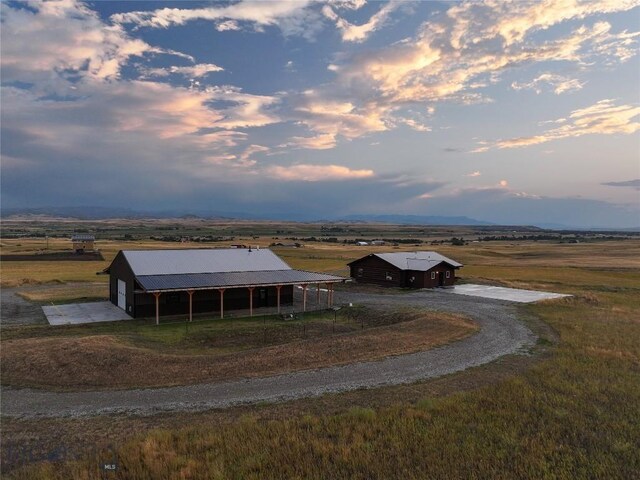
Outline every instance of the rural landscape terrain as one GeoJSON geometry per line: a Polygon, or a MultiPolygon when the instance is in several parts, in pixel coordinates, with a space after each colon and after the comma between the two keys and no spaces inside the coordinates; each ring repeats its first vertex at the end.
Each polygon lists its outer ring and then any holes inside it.
{"type": "Polygon", "coordinates": [[[637,478],[640,473],[640,236],[634,232],[553,231],[530,227],[401,225],[376,223],[299,223],[197,218],[84,220],[16,215],[2,220],[2,319],[0,351],[3,398],[2,435],[2,475],[7,478],[381,478],[637,478]],[[557,292],[571,297],[520,305],[436,292],[391,289],[348,283],[336,288],[336,310],[321,306],[303,314],[295,301],[288,317],[257,311],[252,318],[240,311],[221,320],[214,315],[164,317],[158,327],[152,319],[49,327],[40,307],[108,299],[108,276],[98,275],[121,249],[213,248],[233,245],[270,248],[293,267],[348,277],[347,263],[371,252],[435,250],[464,264],[458,282],[557,292]],[[158,387],[188,389],[213,382],[258,381],[285,374],[294,379],[355,365],[379,365],[433,352],[456,352],[459,344],[488,352],[494,347],[483,339],[485,312],[527,332],[520,349],[479,365],[416,381],[384,382],[376,386],[220,407],[95,411],[87,403],[99,398],[131,402],[158,387]],[[7,392],[49,392],[75,399],[67,405],[51,403],[47,414],[7,414],[7,392]],[[79,233],[94,233],[100,258],[79,260],[71,250],[70,236],[79,233]],[[117,465],[117,470],[104,471],[104,464],[117,465]]]}

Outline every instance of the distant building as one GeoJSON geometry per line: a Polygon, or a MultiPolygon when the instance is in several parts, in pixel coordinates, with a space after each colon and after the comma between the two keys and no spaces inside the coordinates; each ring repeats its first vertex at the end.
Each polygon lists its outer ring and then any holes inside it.
{"type": "Polygon", "coordinates": [[[381,246],[385,245],[385,241],[381,240],[373,240],[375,241],[371,241],[371,245],[380,246],[381,246]]]}
{"type": "Polygon", "coordinates": [[[464,265],[430,250],[413,252],[373,253],[352,262],[348,264],[350,268],[350,276],[360,283],[368,283],[383,286],[417,288],[429,288],[454,285],[456,279],[455,271],[464,265]]]}
{"type": "MultiPolygon", "coordinates": [[[[337,276],[293,269],[269,249],[252,249],[228,248],[221,249],[141,250],[123,250],[118,253],[109,267],[102,272],[110,274],[110,301],[133,317],[146,317],[155,316],[158,323],[159,316],[186,314],[191,318],[193,313],[219,312],[222,319],[226,310],[248,309],[251,316],[254,307],[277,307],[279,313],[281,305],[293,305],[293,289],[295,285],[303,286],[303,301],[302,310],[306,310],[307,285],[326,285],[326,307],[332,306],[333,285],[346,279],[337,276]]],[[[320,301],[319,288],[316,301],[320,301]]]]}
{"type": "Polygon", "coordinates": [[[356,242],[356,245],[361,246],[365,246],[369,245],[369,243],[365,241],[360,241],[356,242]]]}
{"type": "Polygon", "coordinates": [[[94,245],[95,239],[94,235],[86,234],[77,234],[73,235],[71,239],[73,248],[76,253],[82,253],[94,250],[94,245]]]}

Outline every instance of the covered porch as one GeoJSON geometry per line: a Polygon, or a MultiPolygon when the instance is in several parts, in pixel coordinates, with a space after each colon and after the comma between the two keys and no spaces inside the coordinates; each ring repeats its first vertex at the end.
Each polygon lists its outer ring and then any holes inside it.
{"type": "Polygon", "coordinates": [[[241,311],[249,317],[257,313],[281,314],[293,309],[302,312],[331,308],[334,304],[334,284],[344,282],[345,278],[309,272],[299,272],[306,274],[304,279],[278,282],[258,282],[239,285],[228,282],[223,285],[198,286],[193,284],[180,287],[171,285],[172,288],[162,288],[147,282],[147,288],[143,288],[144,279],[137,279],[140,287],[134,291],[136,298],[136,316],[154,317],[157,325],[162,315],[185,315],[189,321],[193,321],[194,314],[214,313],[222,319],[231,311],[237,313],[241,311]],[[297,309],[292,307],[297,303],[297,309]]]}

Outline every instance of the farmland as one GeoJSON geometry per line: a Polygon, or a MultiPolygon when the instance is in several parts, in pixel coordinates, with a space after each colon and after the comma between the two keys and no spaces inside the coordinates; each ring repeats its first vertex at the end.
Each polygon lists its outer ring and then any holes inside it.
{"type": "MultiPolygon", "coordinates": [[[[119,467],[112,478],[458,478],[634,478],[640,474],[640,306],[640,240],[632,234],[551,234],[552,240],[517,239],[532,232],[507,232],[513,239],[478,241],[480,237],[503,237],[505,233],[467,228],[366,225],[324,227],[316,224],[218,223],[190,220],[152,222],[124,221],[90,222],[51,220],[47,222],[17,221],[3,231],[26,236],[2,239],[2,255],[45,251],[44,231],[64,235],[79,229],[95,231],[104,262],[2,262],[2,285],[40,304],[106,296],[105,276],[97,276],[120,248],[170,248],[223,246],[237,243],[261,245],[296,242],[304,244],[303,248],[273,247],[293,267],[346,275],[345,263],[372,251],[434,249],[465,264],[460,273],[463,281],[570,293],[572,298],[518,307],[540,338],[538,350],[530,357],[509,356],[490,364],[441,378],[406,385],[343,393],[279,404],[265,404],[198,413],[177,413],[149,417],[121,416],[36,420],[3,417],[3,467],[14,478],[99,478],[98,463],[115,459],[119,467]],[[227,239],[214,242],[180,242],[150,239],[178,226],[179,236],[210,235],[227,239]],[[417,242],[361,247],[347,242],[356,238],[413,239],[417,242]],[[34,462],[26,461],[18,452],[31,452],[34,462]],[[317,241],[325,232],[338,241],[317,241]],[[451,237],[462,238],[464,245],[451,245],[451,237]]],[[[2,355],[18,342],[31,342],[46,360],[46,348],[56,346],[56,342],[107,337],[158,353],[203,354],[202,338],[218,338],[222,332],[229,343],[217,345],[220,354],[249,352],[261,343],[260,321],[236,319],[223,326],[204,320],[186,336],[184,324],[168,325],[165,330],[145,330],[145,323],[53,329],[47,326],[11,327],[2,330],[2,355]]],[[[363,333],[386,339],[399,326],[421,325],[415,311],[394,311],[393,321],[378,312],[365,312],[371,322],[363,333]]],[[[332,318],[319,315],[310,321],[309,340],[320,345],[328,337],[332,318]]],[[[281,325],[281,336],[271,338],[266,348],[280,348],[298,336],[300,324],[281,325]]],[[[17,368],[3,379],[3,384],[42,385],[43,377],[29,378],[17,368]]],[[[357,321],[344,317],[339,322],[347,338],[369,344],[374,339],[357,336],[357,321]]],[[[410,352],[426,331],[408,329],[406,339],[392,348],[410,352]]],[[[66,238],[49,237],[49,250],[69,248],[66,238]]],[[[131,378],[128,384],[105,383],[101,388],[139,386],[142,378],[131,378]]],[[[462,328],[455,335],[463,336],[471,332],[462,328]]],[[[326,361],[340,361],[338,352],[326,361]]],[[[431,320],[444,318],[427,311],[431,320]]],[[[377,355],[387,355],[391,350],[379,349],[377,355]]]]}

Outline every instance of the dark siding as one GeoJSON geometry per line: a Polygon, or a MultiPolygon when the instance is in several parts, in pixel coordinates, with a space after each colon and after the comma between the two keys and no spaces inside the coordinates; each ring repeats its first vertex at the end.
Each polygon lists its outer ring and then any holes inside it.
{"type": "Polygon", "coordinates": [[[135,278],[131,269],[122,252],[119,252],[114,259],[109,268],[110,280],[110,300],[116,307],[118,303],[117,286],[117,280],[119,279],[126,282],[126,310],[129,315],[135,316],[134,291],[134,284],[135,278]]]}
{"type": "Polygon", "coordinates": [[[351,263],[350,268],[350,276],[355,279],[357,283],[366,283],[384,286],[400,287],[405,285],[405,272],[374,255],[371,255],[351,263]],[[387,273],[391,276],[392,280],[387,279],[387,273]]]}
{"type": "Polygon", "coordinates": [[[445,263],[442,263],[424,273],[424,288],[432,288],[440,286],[452,286],[455,282],[455,268],[445,263]],[[449,276],[447,279],[447,272],[449,272],[449,276]],[[432,278],[432,273],[434,274],[434,278],[432,278]]]}
{"type": "MultiPolygon", "coordinates": [[[[186,291],[172,293],[164,292],[159,296],[159,316],[174,315],[188,315],[189,309],[189,297],[186,291]]],[[[193,292],[193,302],[192,306],[194,314],[201,314],[210,313],[216,316],[220,311],[220,294],[218,290],[199,290],[193,292]]],[[[249,309],[249,288],[229,288],[224,291],[224,312],[241,309],[249,309]]],[[[277,307],[277,291],[275,287],[256,287],[253,292],[253,310],[263,307],[277,307]],[[261,295],[260,289],[264,291],[261,295]]],[[[135,298],[136,306],[135,317],[155,317],[155,296],[148,293],[136,293],[135,298]]],[[[281,287],[280,299],[281,307],[293,305],[293,285],[281,287]]]]}

